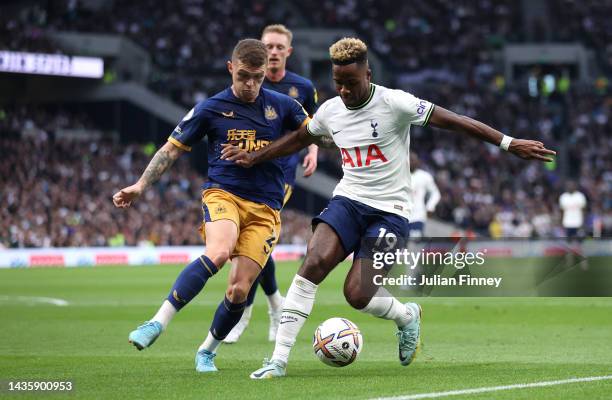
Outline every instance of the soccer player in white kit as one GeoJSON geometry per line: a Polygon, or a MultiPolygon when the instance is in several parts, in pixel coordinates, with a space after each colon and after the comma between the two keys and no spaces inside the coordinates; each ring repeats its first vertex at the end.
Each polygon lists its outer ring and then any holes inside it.
{"type": "MultiPolygon", "coordinates": [[[[576,261],[576,256],[582,254],[581,242],[584,237],[583,227],[584,223],[584,210],[587,205],[587,200],[585,195],[579,191],[575,181],[571,180],[566,183],[566,192],[562,193],[559,198],[559,205],[563,213],[562,220],[562,225],[565,230],[567,244],[570,250],[566,254],[566,264],[571,267],[576,261]]],[[[579,263],[580,268],[586,270],[588,267],[588,259],[584,258],[579,263]]]]}
{"type": "Polygon", "coordinates": [[[566,238],[570,240],[575,239],[579,239],[582,233],[581,232],[584,222],[583,211],[587,204],[587,201],[585,195],[577,189],[577,184],[573,181],[569,181],[567,184],[566,192],[562,193],[559,199],[560,208],[563,212],[562,224],[566,232],[566,238]]]}
{"type": "Polygon", "coordinates": [[[414,152],[410,152],[410,161],[409,166],[411,174],[411,185],[413,202],[409,226],[409,234],[411,239],[419,239],[423,237],[425,233],[425,227],[429,214],[433,213],[441,197],[439,190],[435,182],[433,175],[420,167],[420,159],[414,152]]]}
{"type": "Polygon", "coordinates": [[[393,297],[375,296],[377,288],[362,278],[369,273],[367,253],[361,246],[361,239],[381,237],[385,239],[407,237],[411,205],[410,174],[407,158],[409,150],[409,131],[412,124],[433,126],[462,132],[501,147],[524,159],[551,161],[549,155],[556,153],[545,148],[541,142],[511,138],[473,119],[458,115],[403,91],[390,89],[371,83],[371,72],[368,65],[366,44],[355,38],[343,38],[330,47],[333,78],[338,96],[324,103],[306,126],[255,152],[248,153],[231,144],[223,145],[222,158],[246,167],[268,160],[293,153],[311,144],[332,140],[340,150],[344,175],[334,192],[334,196],[325,210],[313,219],[314,233],[309,243],[305,259],[293,281],[287,294],[272,358],[250,375],[253,380],[285,376],[289,353],[301,328],[312,309],[317,288],[332,269],[350,254],[354,252],[354,261],[344,283],[344,296],[352,307],[380,318],[394,321],[398,328],[400,364],[409,365],[415,357],[420,340],[420,306],[414,303],[403,304],[393,297]]]}

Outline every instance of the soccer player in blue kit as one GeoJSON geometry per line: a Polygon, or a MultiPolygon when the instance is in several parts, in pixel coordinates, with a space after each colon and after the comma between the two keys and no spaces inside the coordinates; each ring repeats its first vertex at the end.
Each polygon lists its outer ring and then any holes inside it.
{"type": "Polygon", "coordinates": [[[341,151],[343,177],[334,191],[334,196],[321,214],[313,219],[314,233],[308,245],[306,257],[287,293],[273,355],[263,366],[249,375],[253,379],[285,377],[289,354],[301,329],[312,310],[318,286],[333,269],[350,254],[354,253],[353,263],[344,283],[344,294],[347,301],[354,308],[379,318],[392,321],[397,327],[399,362],[404,366],[410,365],[416,356],[420,341],[421,309],[419,305],[411,302],[403,304],[393,297],[377,295],[379,288],[367,279],[372,271],[371,258],[367,246],[362,246],[362,238],[389,239],[407,238],[411,203],[411,183],[408,156],[411,125],[428,125],[463,133],[498,146],[524,159],[551,161],[552,150],[546,149],[542,142],[513,138],[469,117],[461,116],[400,90],[396,90],[373,84],[367,58],[367,46],[361,40],[354,38],[343,38],[330,47],[333,77],[338,95],[324,103],[305,126],[258,151],[247,153],[231,144],[223,145],[222,158],[246,167],[297,151],[323,138],[333,141],[341,151]]]}
{"type": "Polygon", "coordinates": [[[169,168],[178,157],[204,138],[208,136],[208,181],[204,184],[202,193],[203,223],[200,230],[206,244],[205,253],[187,265],[177,278],[167,298],[154,316],[129,334],[129,341],[140,350],[150,346],[167,327],[173,317],[202,290],[206,282],[230,259],[232,264],[225,297],[216,310],[208,335],[196,353],[196,371],[201,372],[217,372],[214,360],[218,346],[240,319],[246,304],[247,294],[264,266],[278,239],[280,231],[280,212],[284,196],[283,162],[279,159],[264,163],[250,171],[220,158],[223,144],[232,144],[246,151],[255,151],[278,139],[286,132],[304,126],[309,119],[302,106],[290,97],[261,87],[265,76],[268,59],[265,45],[260,40],[246,39],[238,42],[227,65],[232,81],[231,87],[196,105],[175,128],[168,140],[156,153],[137,183],[121,190],[113,196],[113,203],[120,208],[128,207],[169,168]]]}
{"type": "MultiPolygon", "coordinates": [[[[283,25],[279,24],[267,25],[263,30],[261,40],[266,46],[268,54],[268,65],[263,85],[264,88],[286,94],[298,101],[311,117],[316,110],[317,100],[317,92],[311,81],[286,69],[287,58],[292,54],[292,32],[283,25]]],[[[270,256],[258,279],[251,289],[247,298],[247,305],[241,319],[224,340],[225,343],[233,343],[237,342],[249,323],[251,316],[255,296],[259,283],[265,292],[268,305],[268,311],[270,322],[268,333],[268,341],[274,341],[279,324],[284,299],[278,289],[275,274],[275,264],[272,256],[270,256]]],[[[280,159],[284,162],[285,191],[284,206],[288,201],[292,194],[296,178],[296,171],[300,158],[299,152],[280,159]]],[[[318,148],[314,143],[308,147],[308,154],[304,157],[303,164],[305,177],[312,175],[316,169],[318,148]]]]}

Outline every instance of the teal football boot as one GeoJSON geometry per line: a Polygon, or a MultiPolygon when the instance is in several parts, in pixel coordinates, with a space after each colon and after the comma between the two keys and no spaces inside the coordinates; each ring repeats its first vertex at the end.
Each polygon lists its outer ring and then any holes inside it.
{"type": "Polygon", "coordinates": [[[413,316],[413,318],[411,322],[405,326],[398,329],[397,335],[399,340],[399,358],[401,365],[406,366],[412,363],[416,356],[420,346],[420,329],[421,315],[422,311],[420,305],[413,303],[406,303],[405,305],[410,311],[413,316]]]}
{"type": "Polygon", "coordinates": [[[147,321],[129,334],[128,341],[132,344],[139,350],[149,347],[155,342],[162,332],[162,326],[159,322],[155,321],[147,321]]]}
{"type": "Polygon", "coordinates": [[[212,372],[217,372],[218,370],[214,363],[214,358],[217,354],[204,349],[197,351],[195,359],[196,371],[201,373],[212,372]]]}

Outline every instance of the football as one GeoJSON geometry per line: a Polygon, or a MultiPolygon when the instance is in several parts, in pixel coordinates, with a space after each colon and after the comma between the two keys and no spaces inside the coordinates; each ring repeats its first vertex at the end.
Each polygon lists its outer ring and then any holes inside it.
{"type": "Polygon", "coordinates": [[[361,351],[363,347],[363,340],[362,335],[358,327],[352,322],[344,318],[339,318],[335,317],[327,320],[320,324],[315,331],[313,338],[313,348],[316,355],[322,362],[330,366],[337,367],[344,367],[354,362],[361,351]]]}

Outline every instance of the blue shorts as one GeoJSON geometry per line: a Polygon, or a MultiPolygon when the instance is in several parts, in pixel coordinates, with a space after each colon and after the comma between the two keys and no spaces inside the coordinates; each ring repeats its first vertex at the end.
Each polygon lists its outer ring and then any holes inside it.
{"type": "Polygon", "coordinates": [[[424,222],[420,221],[416,221],[418,222],[411,222],[409,225],[409,234],[411,238],[415,239],[419,239],[424,237],[424,222]]]}
{"type": "Polygon", "coordinates": [[[579,228],[565,228],[566,236],[567,239],[580,239],[582,235],[581,236],[581,232],[579,228]]]}
{"type": "Polygon", "coordinates": [[[312,221],[313,228],[319,223],[323,222],[331,226],[338,236],[347,255],[354,252],[354,258],[371,258],[371,250],[362,249],[362,241],[369,240],[376,241],[381,238],[379,242],[383,247],[392,243],[388,239],[396,238],[400,245],[404,243],[409,233],[409,221],[405,218],[395,214],[382,211],[342,196],[334,196],[326,208],[316,217],[312,221]]]}

